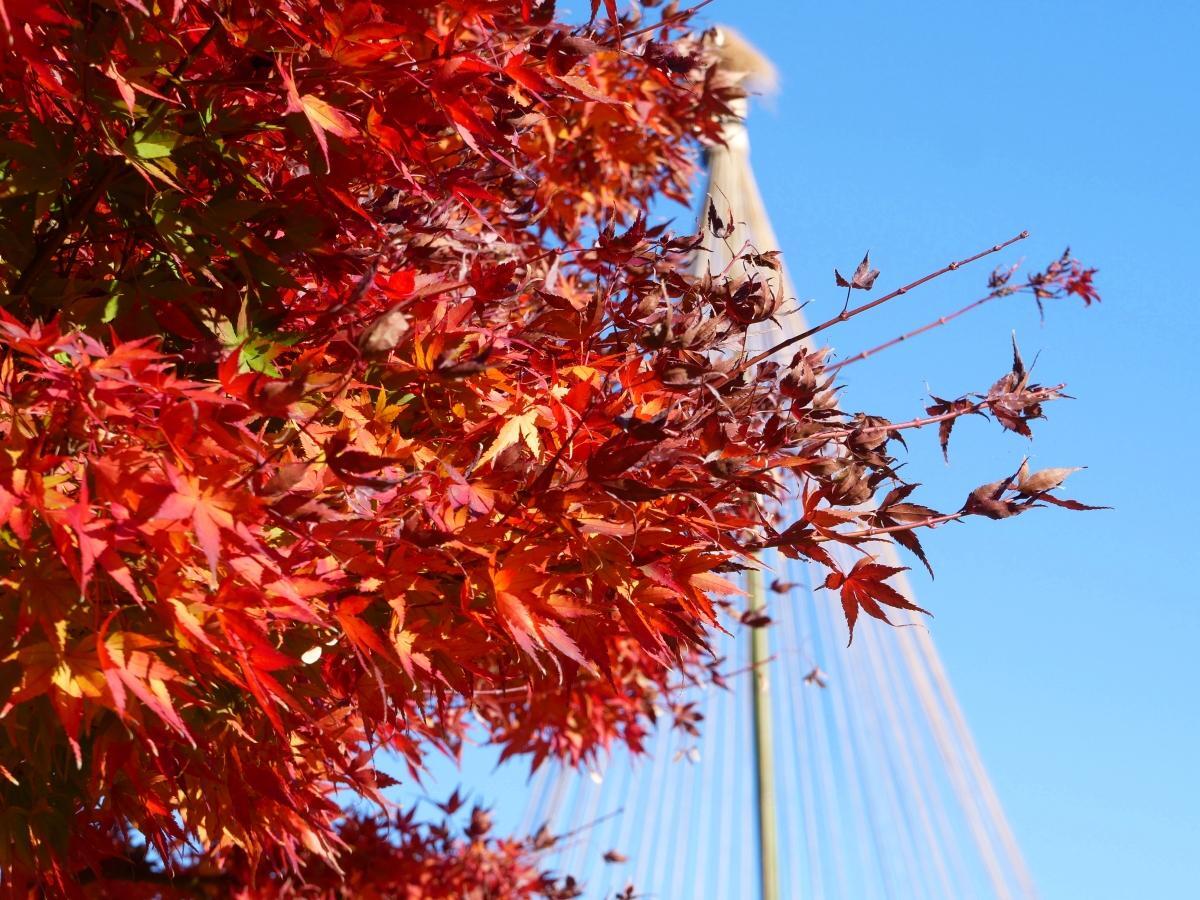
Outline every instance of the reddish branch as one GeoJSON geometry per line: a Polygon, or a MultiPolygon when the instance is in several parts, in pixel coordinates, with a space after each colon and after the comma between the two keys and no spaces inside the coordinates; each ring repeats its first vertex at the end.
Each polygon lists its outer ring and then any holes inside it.
{"type": "Polygon", "coordinates": [[[825,372],[835,372],[846,366],[866,359],[892,347],[936,328],[942,326],[998,297],[1008,295],[997,290],[967,305],[954,312],[943,316],[931,322],[889,340],[872,348],[862,351],[847,358],[827,366],[825,372]]]}
{"type": "Polygon", "coordinates": [[[874,300],[846,310],[818,325],[812,327],[803,332],[788,338],[752,357],[739,366],[735,373],[740,373],[769,358],[780,351],[803,341],[819,333],[903,295],[916,288],[932,280],[987,256],[996,253],[1017,242],[1026,239],[1029,235],[1029,231],[1024,231],[1009,239],[961,260],[950,263],[943,267],[874,300]]]}

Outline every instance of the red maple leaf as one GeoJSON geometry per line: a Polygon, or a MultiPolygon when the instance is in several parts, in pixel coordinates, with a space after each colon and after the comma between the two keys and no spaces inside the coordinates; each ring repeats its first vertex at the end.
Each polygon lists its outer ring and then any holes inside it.
{"type": "Polygon", "coordinates": [[[1086,306],[1090,306],[1092,302],[1100,302],[1100,296],[1093,283],[1093,278],[1097,270],[1093,269],[1079,269],[1068,278],[1065,287],[1066,293],[1081,297],[1084,301],[1086,306]]]}
{"type": "Polygon", "coordinates": [[[885,582],[887,578],[907,570],[907,567],[893,567],[876,563],[870,556],[858,560],[848,574],[833,570],[826,578],[823,587],[840,590],[843,609],[849,630],[849,645],[853,640],[854,629],[860,609],[877,619],[891,624],[884,610],[884,606],[930,614],[926,610],[912,603],[893,587],[885,582]]]}

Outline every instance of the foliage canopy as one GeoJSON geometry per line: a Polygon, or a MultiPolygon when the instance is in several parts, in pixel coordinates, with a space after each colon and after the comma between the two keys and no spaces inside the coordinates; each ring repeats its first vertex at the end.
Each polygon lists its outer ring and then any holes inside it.
{"type": "MultiPolygon", "coordinates": [[[[149,895],[235,885],[252,896],[424,885],[416,896],[569,896],[573,888],[536,870],[537,844],[493,840],[481,810],[461,835],[390,812],[385,820],[344,818],[335,790],[382,800],[373,757],[382,747],[403,755],[416,774],[430,748],[455,752],[473,715],[508,752],[579,762],[618,740],[638,748],[659,697],[703,659],[705,635],[754,550],[769,545],[826,565],[850,620],[907,604],[870,556],[870,540],[892,535],[924,558],[914,530],[970,514],[1000,518],[1049,501],[1062,473],[1020,473],[974,491],[961,510],[945,515],[910,501],[889,449],[904,431],[983,412],[1022,434],[1061,388],[1033,385],[1020,360],[988,393],[935,401],[926,417],[903,424],[840,411],[826,352],[801,349],[789,365],[739,352],[746,329],[790,303],[754,272],[779,265],[773,254],[738,247],[734,265],[706,279],[687,274],[700,238],[647,226],[646,211],[660,197],[686,201],[701,149],[717,141],[741,83],[679,13],[617,19],[613,4],[581,28],[554,21],[553,3],[198,0],[3,0],[0,12],[0,522],[0,869],[6,890],[87,891],[115,880],[140,882],[149,895]],[[804,519],[777,523],[770,509],[791,483],[803,491],[804,519]],[[827,552],[832,541],[862,549],[862,562],[843,573],[827,552]]],[[[1091,273],[1067,256],[1020,286],[997,274],[989,297],[1027,289],[1042,299],[1073,293],[1092,300],[1091,273]]],[[[877,274],[863,270],[846,289],[870,289],[877,274]]],[[[714,208],[706,226],[719,235],[729,227],[714,208]]]]}

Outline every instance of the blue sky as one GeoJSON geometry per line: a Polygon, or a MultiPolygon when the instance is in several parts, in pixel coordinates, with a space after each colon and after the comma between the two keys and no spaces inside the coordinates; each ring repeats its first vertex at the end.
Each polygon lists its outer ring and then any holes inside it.
{"type": "MultiPolygon", "coordinates": [[[[1031,301],[1012,297],[845,372],[850,405],[902,419],[918,413],[927,387],[946,396],[987,385],[1005,369],[1012,329],[1043,382],[1067,381],[1074,401],[1054,405],[1031,445],[982,422],[964,425],[945,467],[931,439],[912,443],[910,474],[951,507],[973,486],[1011,471],[1026,452],[1036,466],[1088,465],[1068,482],[1071,496],[1116,507],[1112,512],[1041,511],[1015,520],[940,530],[926,541],[938,579],[915,578],[921,602],[936,614],[931,627],[1015,830],[1045,898],[1200,897],[1200,616],[1196,541],[1188,507],[1200,493],[1195,482],[1198,292],[1191,269],[1200,237],[1196,34],[1200,32],[1200,7],[1180,2],[834,3],[717,0],[705,13],[738,28],[777,63],[782,79],[780,94],[754,111],[750,128],[756,171],[800,296],[815,298],[809,316],[839,308],[830,269],[852,267],[869,247],[884,286],[898,284],[1028,227],[1033,236],[1003,258],[1040,267],[1066,246],[1098,269],[1103,305],[1054,304],[1042,326],[1031,301]]],[[[846,354],[870,346],[978,297],[987,269],[958,272],[829,334],[846,354]]]]}
{"type": "MultiPolygon", "coordinates": [[[[1050,305],[1044,326],[1028,298],[1007,299],[845,372],[848,405],[902,420],[920,413],[928,389],[945,396],[986,387],[1008,367],[1011,330],[1043,383],[1065,380],[1076,400],[1052,405],[1032,444],[981,421],[960,425],[947,467],[931,437],[911,441],[909,477],[926,483],[928,499],[953,509],[973,486],[1011,472],[1027,453],[1035,466],[1088,465],[1068,482],[1070,496],[1115,507],[1111,512],[1039,511],[1014,520],[943,529],[924,539],[938,576],[914,578],[920,602],[936,614],[931,627],[1003,802],[1045,899],[1120,900],[1200,896],[1200,678],[1200,593],[1190,505],[1200,493],[1195,478],[1198,294],[1191,268],[1200,234],[1196,48],[1200,9],[1182,2],[832,3],[715,0],[705,17],[737,27],[778,63],[782,78],[780,95],[757,107],[750,121],[755,168],[800,296],[811,299],[810,319],[841,308],[831,269],[850,270],[869,248],[883,287],[896,285],[1028,228],[1033,236],[1001,257],[1039,267],[1069,246],[1096,268],[1104,303],[1085,311],[1077,301],[1050,305]]],[[[847,324],[827,336],[845,355],[876,344],[979,296],[991,264],[983,262],[847,324]]]]}

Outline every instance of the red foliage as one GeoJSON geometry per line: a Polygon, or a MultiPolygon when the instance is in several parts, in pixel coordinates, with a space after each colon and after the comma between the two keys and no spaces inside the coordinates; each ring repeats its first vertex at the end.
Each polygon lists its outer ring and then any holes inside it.
{"type": "MultiPolygon", "coordinates": [[[[301,849],[297,865],[267,869],[237,850],[217,860],[201,855],[164,867],[144,845],[114,846],[111,856],[98,858],[71,889],[79,897],[99,899],[118,896],[125,900],[182,900],[199,897],[235,897],[239,900],[271,900],[387,898],[422,900],[572,900],[582,894],[573,878],[541,870],[537,857],[557,841],[543,832],[520,842],[492,837],[490,814],[477,806],[461,826],[451,817],[440,823],[417,822],[413,813],[369,816],[356,814],[337,822],[336,839],[341,849],[335,861],[325,853],[301,849]]],[[[9,894],[17,895],[29,885],[9,883],[9,894]]]]}
{"type": "MultiPolygon", "coordinates": [[[[638,746],[657,694],[701,653],[728,575],[765,543],[824,562],[829,541],[858,545],[892,529],[865,506],[879,487],[900,485],[887,449],[903,429],[981,411],[1024,426],[1057,391],[1015,376],[938,418],[901,425],[839,413],[822,354],[800,352],[789,369],[735,352],[747,325],[773,315],[782,298],[745,303],[745,280],[726,274],[698,281],[683,274],[697,241],[646,226],[645,211],[658,197],[685,199],[699,147],[716,140],[738,86],[696,37],[631,19],[575,31],[551,20],[553,2],[344,3],[331,0],[5,3],[0,66],[0,302],[0,647],[0,865],[5,883],[59,891],[108,877],[134,831],[180,872],[221,872],[273,897],[301,892],[296,872],[334,891],[344,872],[430,887],[409,896],[472,896],[464,885],[497,877],[496,896],[526,896],[542,885],[524,847],[492,844],[477,860],[454,839],[407,824],[393,840],[367,821],[339,828],[335,789],[381,799],[372,754],[389,747],[417,768],[429,748],[456,749],[470,712],[510,751],[581,760],[617,739],[638,746]],[[779,532],[766,512],[790,471],[802,476],[809,516],[779,532]]],[[[1068,258],[1029,289],[1092,299],[1090,273],[1068,258]]],[[[910,529],[997,508],[968,504],[957,514],[902,519],[910,529]]],[[[1017,512],[1049,497],[1045,490],[998,502],[1017,512]]],[[[861,594],[891,602],[875,576],[861,594]]]]}

